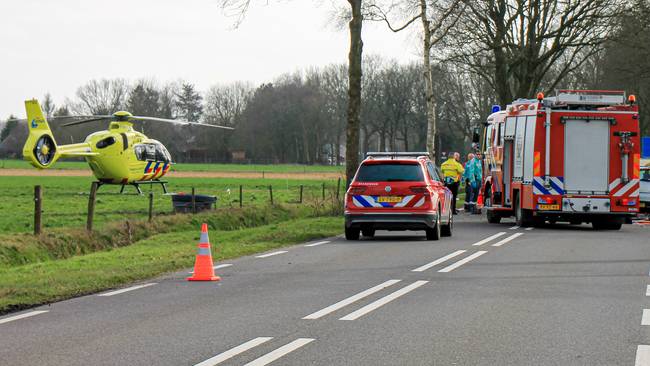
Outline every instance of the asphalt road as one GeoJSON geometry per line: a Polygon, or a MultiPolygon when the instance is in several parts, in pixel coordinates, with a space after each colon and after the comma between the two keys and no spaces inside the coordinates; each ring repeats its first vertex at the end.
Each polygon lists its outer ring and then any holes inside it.
{"type": "Polygon", "coordinates": [[[590,227],[559,226],[526,230],[507,224],[489,225],[480,217],[461,216],[457,220],[453,237],[434,242],[423,240],[422,235],[378,231],[376,239],[350,242],[337,238],[294,246],[261,258],[253,256],[215,265],[232,264],[217,270],[223,281],[216,283],[185,282],[187,271],[152,280],[134,288],[82,297],[0,317],[0,365],[254,365],[574,365],[650,365],[650,325],[650,290],[650,226],[627,225],[620,231],[592,231],[590,227]]]}

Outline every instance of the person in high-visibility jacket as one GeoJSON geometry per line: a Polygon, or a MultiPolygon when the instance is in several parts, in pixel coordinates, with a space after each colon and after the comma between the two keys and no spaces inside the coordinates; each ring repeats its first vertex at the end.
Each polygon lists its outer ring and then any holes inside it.
{"type": "Polygon", "coordinates": [[[457,195],[461,177],[464,173],[464,169],[462,165],[459,161],[461,155],[457,152],[451,155],[445,162],[441,164],[441,170],[443,174],[444,178],[445,185],[449,188],[453,195],[452,204],[453,214],[457,214],[456,205],[457,195]]]}
{"type": "Polygon", "coordinates": [[[482,182],[482,165],[480,160],[472,153],[468,154],[468,159],[466,163],[463,178],[466,184],[466,196],[467,210],[472,213],[476,212],[476,205],[482,182]]]}

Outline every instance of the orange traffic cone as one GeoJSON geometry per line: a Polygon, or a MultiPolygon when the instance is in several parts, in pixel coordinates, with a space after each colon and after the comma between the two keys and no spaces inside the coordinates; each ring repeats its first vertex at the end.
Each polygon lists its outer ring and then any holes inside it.
{"type": "Polygon", "coordinates": [[[479,193],[477,201],[477,205],[479,208],[483,206],[483,194],[479,193]]]}
{"type": "Polygon", "coordinates": [[[214,270],[213,263],[208,235],[207,224],[203,223],[202,225],[200,241],[198,245],[198,253],[197,253],[192,277],[187,278],[188,281],[219,281],[221,278],[215,275],[214,270]]]}

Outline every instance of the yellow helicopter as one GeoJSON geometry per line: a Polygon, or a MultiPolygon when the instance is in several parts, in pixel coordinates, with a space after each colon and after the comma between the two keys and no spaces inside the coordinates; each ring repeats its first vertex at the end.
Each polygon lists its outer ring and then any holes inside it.
{"type": "Polygon", "coordinates": [[[121,111],[105,116],[83,116],[87,119],[64,124],[61,126],[69,126],[101,120],[111,120],[107,130],[95,132],[87,136],[83,143],[57,145],[47,121],[37,100],[26,100],[25,104],[29,134],[23,149],[23,158],[39,169],[51,168],[59,158],[73,158],[84,157],[98,181],[99,185],[108,184],[121,185],[121,194],[126,185],[133,185],[141,193],[140,184],[160,184],[166,194],[165,182],[160,180],[169,170],[172,164],[172,158],[164,145],[155,139],[151,139],[134,129],[132,120],[173,123],[183,125],[194,125],[231,130],[229,127],[150,117],[134,116],[129,112],[121,111]]]}

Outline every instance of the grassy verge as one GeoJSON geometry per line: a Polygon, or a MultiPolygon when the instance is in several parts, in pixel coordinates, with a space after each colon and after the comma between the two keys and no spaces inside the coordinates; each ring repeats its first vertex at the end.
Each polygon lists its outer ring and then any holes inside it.
{"type": "MultiPolygon", "coordinates": [[[[0,268],[0,313],[16,310],[116,287],[130,282],[153,277],[168,272],[190,267],[193,263],[199,232],[198,227],[189,230],[155,235],[125,247],[59,260],[0,268]]],[[[337,217],[322,217],[320,218],[303,218],[252,228],[230,231],[211,231],[213,257],[216,261],[250,254],[317,238],[332,236],[341,233],[342,219],[337,217]]]]}

